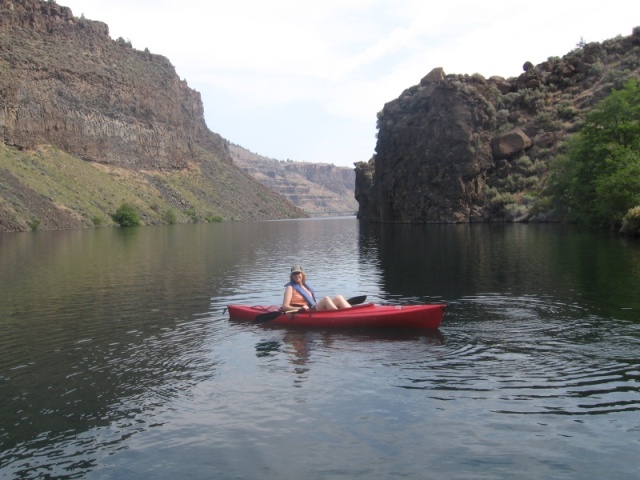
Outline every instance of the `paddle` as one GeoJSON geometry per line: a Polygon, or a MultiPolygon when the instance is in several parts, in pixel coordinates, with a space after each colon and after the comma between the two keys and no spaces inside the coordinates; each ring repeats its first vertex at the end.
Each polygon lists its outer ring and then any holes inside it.
{"type": "MultiPolygon", "coordinates": [[[[289,310],[285,311],[278,310],[257,315],[254,320],[254,323],[264,323],[273,320],[279,316],[291,313],[298,313],[303,311],[303,309],[297,309],[293,310],[289,310]]],[[[363,295],[350,298],[346,301],[351,305],[356,305],[364,303],[367,297],[366,295],[363,295]]]]}
{"type": "Polygon", "coordinates": [[[360,296],[352,297],[348,299],[347,300],[348,303],[353,306],[354,305],[358,305],[364,303],[367,297],[366,295],[362,295],[360,296]]]}

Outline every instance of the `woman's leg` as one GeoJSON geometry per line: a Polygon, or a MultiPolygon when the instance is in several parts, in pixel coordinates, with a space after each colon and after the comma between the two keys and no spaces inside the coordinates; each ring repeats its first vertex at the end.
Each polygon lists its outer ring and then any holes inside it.
{"type": "Polygon", "coordinates": [[[317,302],[316,307],[316,311],[329,310],[334,310],[344,308],[350,308],[351,306],[340,294],[332,298],[328,297],[323,298],[317,302]]]}
{"type": "Polygon", "coordinates": [[[337,310],[338,308],[333,302],[331,298],[327,297],[323,298],[317,302],[315,307],[317,311],[330,310],[337,310]]]}
{"type": "Polygon", "coordinates": [[[340,309],[345,308],[351,308],[351,305],[346,301],[342,295],[338,295],[332,298],[332,300],[335,306],[340,309]]]}

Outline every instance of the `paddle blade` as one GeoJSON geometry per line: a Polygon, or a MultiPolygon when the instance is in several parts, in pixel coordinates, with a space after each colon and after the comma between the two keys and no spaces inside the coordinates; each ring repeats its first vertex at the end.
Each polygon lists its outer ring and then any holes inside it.
{"type": "Polygon", "coordinates": [[[278,310],[261,314],[255,317],[254,323],[264,323],[273,320],[282,315],[298,312],[297,308],[296,310],[292,310],[284,311],[278,310]]]}
{"type": "Polygon", "coordinates": [[[350,298],[346,301],[351,305],[356,305],[364,303],[367,297],[366,295],[361,295],[363,296],[358,296],[350,298]]]}
{"type": "Polygon", "coordinates": [[[277,311],[269,312],[257,315],[254,320],[254,323],[264,323],[273,320],[283,314],[283,312],[276,310],[277,311]]]}

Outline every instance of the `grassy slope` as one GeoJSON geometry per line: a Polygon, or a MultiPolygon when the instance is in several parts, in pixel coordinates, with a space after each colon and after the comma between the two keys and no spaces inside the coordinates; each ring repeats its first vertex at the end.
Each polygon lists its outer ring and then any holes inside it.
{"type": "Polygon", "coordinates": [[[178,223],[218,219],[233,220],[254,220],[272,216],[289,217],[299,216],[299,212],[283,209],[278,212],[250,209],[273,194],[268,191],[254,190],[245,195],[241,186],[235,187],[238,198],[234,198],[234,185],[239,180],[233,170],[217,169],[210,163],[178,172],[155,172],[136,171],[86,162],[52,147],[41,147],[34,151],[20,150],[0,144],[0,207],[3,212],[3,218],[12,220],[0,223],[0,231],[27,230],[31,228],[30,222],[37,221],[40,229],[60,228],[61,220],[69,228],[115,225],[110,216],[124,202],[129,202],[137,208],[145,225],[166,223],[164,219],[167,211],[172,210],[176,215],[178,223]],[[74,219],[82,225],[74,225],[68,219],[74,219]]]}

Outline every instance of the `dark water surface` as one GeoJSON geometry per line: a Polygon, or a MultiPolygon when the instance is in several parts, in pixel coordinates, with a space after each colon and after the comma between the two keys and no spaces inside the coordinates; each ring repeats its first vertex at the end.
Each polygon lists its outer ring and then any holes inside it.
{"type": "Polygon", "coordinates": [[[367,225],[352,219],[335,219],[0,234],[0,478],[177,479],[266,479],[413,478],[482,479],[507,478],[638,478],[640,474],[640,242],[557,226],[517,225],[367,225]],[[448,302],[449,308],[438,332],[322,331],[283,330],[232,321],[222,312],[228,303],[278,304],[292,263],[303,263],[318,294],[366,295],[378,303],[448,302]]]}

